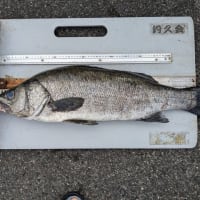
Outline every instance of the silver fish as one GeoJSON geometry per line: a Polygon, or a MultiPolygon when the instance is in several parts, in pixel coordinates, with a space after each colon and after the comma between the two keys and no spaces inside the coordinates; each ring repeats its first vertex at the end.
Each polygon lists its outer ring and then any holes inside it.
{"type": "Polygon", "coordinates": [[[85,124],[97,124],[97,121],[124,120],[140,120],[152,122],[161,122],[165,123],[169,120],[160,112],[175,109],[186,110],[195,114],[200,114],[200,89],[196,88],[182,89],[178,89],[161,85],[150,76],[145,74],[106,69],[94,67],[80,66],[69,66],[48,71],[38,74],[16,87],[7,91],[0,95],[0,110],[24,118],[48,122],[59,122],[68,121],[85,124]]]}

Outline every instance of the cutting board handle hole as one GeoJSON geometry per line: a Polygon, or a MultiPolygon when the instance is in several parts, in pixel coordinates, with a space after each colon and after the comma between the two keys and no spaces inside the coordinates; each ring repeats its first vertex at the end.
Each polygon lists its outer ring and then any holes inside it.
{"type": "Polygon", "coordinates": [[[102,26],[59,26],[58,28],[57,26],[54,32],[54,33],[56,37],[103,37],[107,34],[107,30],[106,27],[102,26]]]}

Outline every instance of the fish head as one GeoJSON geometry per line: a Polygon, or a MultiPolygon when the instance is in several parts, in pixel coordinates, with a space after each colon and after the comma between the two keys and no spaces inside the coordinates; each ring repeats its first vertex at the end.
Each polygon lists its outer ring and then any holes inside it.
{"type": "Polygon", "coordinates": [[[22,117],[28,117],[35,116],[39,115],[50,100],[50,96],[47,90],[37,81],[33,80],[29,80],[12,89],[8,90],[0,95],[0,111],[15,115],[15,116],[22,117]]]}
{"type": "Polygon", "coordinates": [[[10,89],[6,91],[0,95],[0,111],[20,116],[25,115],[26,97],[26,91],[24,85],[21,85],[15,88],[11,89],[10,89]]]}

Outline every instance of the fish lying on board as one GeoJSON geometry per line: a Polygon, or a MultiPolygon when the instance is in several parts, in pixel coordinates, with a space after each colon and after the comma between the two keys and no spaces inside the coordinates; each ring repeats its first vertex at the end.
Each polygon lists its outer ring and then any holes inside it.
{"type": "Polygon", "coordinates": [[[124,120],[140,120],[152,122],[161,122],[165,123],[169,120],[160,112],[175,109],[186,110],[195,114],[200,115],[200,88],[178,89],[161,85],[150,76],[140,73],[129,72],[84,66],[69,66],[47,71],[34,76],[28,80],[16,87],[7,91],[0,95],[0,111],[12,114],[24,118],[48,122],[60,122],[67,121],[85,124],[97,124],[97,121],[124,120]]]}

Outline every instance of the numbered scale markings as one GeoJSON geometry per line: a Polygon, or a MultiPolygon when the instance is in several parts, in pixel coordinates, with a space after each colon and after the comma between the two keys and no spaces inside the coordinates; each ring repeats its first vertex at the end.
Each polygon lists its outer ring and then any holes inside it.
{"type": "Polygon", "coordinates": [[[155,64],[164,63],[168,64],[172,62],[172,54],[170,53],[144,53],[140,54],[58,54],[30,55],[1,55],[0,58],[0,64],[6,65],[7,64],[13,65],[22,64],[40,64],[38,65],[45,64],[113,64],[120,63],[124,64],[137,63],[149,63],[149,64],[153,63],[155,64]]]}

